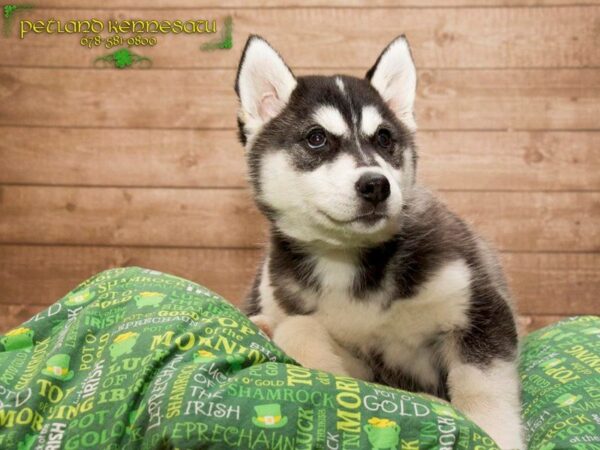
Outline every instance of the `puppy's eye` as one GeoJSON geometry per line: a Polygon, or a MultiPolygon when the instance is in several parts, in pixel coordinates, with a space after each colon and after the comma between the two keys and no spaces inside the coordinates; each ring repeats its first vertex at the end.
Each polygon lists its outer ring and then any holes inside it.
{"type": "Polygon", "coordinates": [[[319,128],[315,128],[307,134],[306,139],[308,146],[313,149],[318,149],[324,147],[327,142],[327,138],[326,134],[324,130],[319,128]]]}
{"type": "Polygon", "coordinates": [[[377,142],[380,147],[385,149],[389,149],[392,146],[393,142],[392,138],[391,133],[388,129],[384,128],[380,128],[377,132],[376,137],[377,142]]]}

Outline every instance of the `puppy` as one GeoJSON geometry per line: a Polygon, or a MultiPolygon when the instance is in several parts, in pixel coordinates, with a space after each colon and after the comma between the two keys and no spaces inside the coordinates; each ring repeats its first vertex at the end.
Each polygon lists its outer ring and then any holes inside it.
{"type": "Polygon", "coordinates": [[[280,56],[262,37],[251,36],[246,44],[238,70],[235,89],[240,101],[239,136],[246,150],[250,178],[257,205],[270,222],[270,242],[247,302],[247,312],[262,328],[270,330],[275,343],[303,365],[413,391],[425,392],[447,399],[489,433],[505,449],[523,448],[517,367],[517,334],[510,294],[495,254],[464,222],[415,181],[416,161],[414,103],[416,92],[416,72],[407,41],[402,35],[389,44],[363,79],[347,76],[295,76],[280,56]]]}

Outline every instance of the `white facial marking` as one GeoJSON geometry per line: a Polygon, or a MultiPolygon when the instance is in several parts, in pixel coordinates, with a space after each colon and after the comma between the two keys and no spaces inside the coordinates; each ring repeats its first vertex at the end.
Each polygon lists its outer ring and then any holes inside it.
{"type": "Polygon", "coordinates": [[[337,136],[349,135],[350,131],[348,126],[341,113],[338,109],[330,105],[322,105],[313,114],[313,119],[327,131],[337,136]]]}
{"type": "Polygon", "coordinates": [[[361,131],[363,135],[368,136],[372,136],[383,121],[383,120],[376,107],[371,105],[363,107],[361,117],[361,131]]]}
{"type": "Polygon", "coordinates": [[[275,151],[266,153],[262,160],[260,177],[261,181],[260,198],[279,213],[277,221],[279,228],[290,236],[302,241],[309,242],[322,241],[334,246],[345,245],[359,246],[367,242],[382,241],[397,229],[397,218],[401,212],[402,204],[402,195],[399,185],[391,180],[391,193],[387,203],[388,220],[381,220],[375,224],[366,224],[354,221],[360,213],[361,204],[356,193],[355,184],[363,173],[377,171],[384,173],[381,169],[371,166],[357,167],[355,159],[351,155],[343,153],[332,161],[325,163],[311,171],[300,171],[295,168],[289,155],[281,151],[275,151]]]}
{"type": "Polygon", "coordinates": [[[391,165],[386,162],[380,155],[375,154],[374,157],[375,160],[386,176],[391,180],[395,180],[400,185],[402,181],[402,174],[401,170],[396,169],[391,165]]]}
{"type": "Polygon", "coordinates": [[[335,80],[336,84],[342,93],[342,94],[346,95],[345,86],[341,78],[337,76],[335,80]]]}

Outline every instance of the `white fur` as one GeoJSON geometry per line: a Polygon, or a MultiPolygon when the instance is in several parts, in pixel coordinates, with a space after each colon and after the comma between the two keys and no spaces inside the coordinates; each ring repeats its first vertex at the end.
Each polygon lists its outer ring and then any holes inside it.
{"type": "MultiPolygon", "coordinates": [[[[319,307],[315,315],[284,319],[278,324],[274,336],[274,341],[293,357],[310,367],[369,380],[372,374],[367,366],[342,347],[358,348],[366,352],[374,348],[381,351],[387,365],[398,368],[420,380],[422,384],[434,386],[438,383],[433,356],[427,346],[427,340],[433,333],[446,331],[466,325],[470,291],[471,272],[463,260],[456,260],[445,265],[423,284],[415,297],[395,302],[387,309],[382,308],[383,292],[364,301],[351,298],[351,282],[355,273],[351,259],[345,260],[342,252],[319,258],[316,270],[324,284],[323,294],[318,303],[319,307]]],[[[448,382],[453,404],[473,420],[505,449],[524,449],[520,418],[519,382],[515,363],[497,360],[485,370],[463,362],[451,346],[444,356],[449,367],[448,382]]]]}
{"type": "Polygon", "coordinates": [[[286,317],[286,315],[277,302],[274,296],[273,290],[270,279],[270,274],[268,269],[269,265],[269,259],[267,256],[262,268],[259,290],[261,294],[261,316],[264,316],[264,321],[270,328],[274,329],[277,324],[283,322],[286,317]]]}
{"type": "MultiPolygon", "coordinates": [[[[368,300],[352,298],[351,285],[355,272],[351,259],[345,259],[343,253],[338,251],[324,255],[317,260],[316,271],[322,284],[322,293],[318,300],[318,309],[313,316],[338,343],[367,352],[373,349],[381,350],[384,360],[392,367],[397,367],[432,386],[438,383],[432,355],[426,344],[428,339],[437,332],[443,332],[466,323],[466,310],[469,300],[470,271],[463,260],[457,260],[447,264],[435,273],[420,289],[414,298],[399,300],[387,308],[383,301],[386,296],[385,287],[380,293],[372,295],[368,300]]],[[[353,368],[349,375],[367,374],[371,371],[363,364],[351,358],[344,366],[353,368]]],[[[304,339],[305,334],[297,334],[304,337],[297,341],[304,342],[304,351],[311,351],[304,339]]],[[[313,367],[324,369],[318,362],[313,360],[313,367]]],[[[294,350],[274,339],[285,350],[294,350]]],[[[343,363],[348,355],[341,355],[343,363]]],[[[265,296],[271,301],[272,293],[265,296]]],[[[261,297],[263,292],[261,284],[261,297]]]]}
{"type": "Polygon", "coordinates": [[[450,361],[450,368],[448,376],[448,383],[453,405],[457,407],[489,434],[499,445],[503,449],[525,449],[520,417],[520,406],[519,379],[515,363],[498,360],[494,361],[489,367],[483,369],[472,365],[461,363],[457,357],[454,362],[450,361]]]}
{"type": "Polygon", "coordinates": [[[298,315],[289,317],[276,328],[273,335],[273,340],[290,355],[304,366],[318,369],[338,375],[350,375],[366,377],[370,377],[370,370],[335,341],[319,321],[313,316],[298,315]],[[302,339],[297,338],[302,335],[302,339]]]}
{"type": "Polygon", "coordinates": [[[255,36],[248,44],[239,73],[238,85],[241,108],[239,114],[246,132],[249,136],[249,142],[259,132],[263,125],[278,114],[288,102],[289,98],[297,83],[292,73],[278,54],[267,42],[255,36]]]}
{"type": "MultiPolygon", "coordinates": [[[[381,352],[386,365],[397,368],[419,380],[425,387],[438,385],[435,357],[428,346],[428,338],[435,334],[466,326],[470,294],[471,271],[464,260],[458,259],[444,265],[423,284],[414,297],[396,301],[385,309],[386,283],[380,292],[371,295],[369,299],[352,299],[351,284],[356,271],[351,253],[338,250],[324,253],[317,258],[316,270],[322,285],[321,294],[317,300],[318,308],[314,315],[286,317],[275,325],[274,341],[291,356],[308,367],[370,380],[372,376],[371,369],[345,348],[355,348],[368,353],[372,348],[381,352]]],[[[497,360],[486,369],[463,363],[454,346],[448,344],[442,357],[449,368],[448,385],[453,404],[473,420],[505,449],[524,449],[520,417],[519,382],[515,363],[497,360]]],[[[264,313],[273,308],[266,303],[274,302],[272,288],[266,283],[261,283],[261,303],[264,313]]]]}
{"type": "Polygon", "coordinates": [[[367,171],[386,174],[385,170],[372,167],[357,167],[354,159],[349,154],[341,154],[335,159],[309,172],[299,172],[294,169],[285,152],[270,152],[263,157],[261,165],[261,199],[278,212],[277,224],[285,233],[304,242],[321,242],[336,246],[348,246],[355,247],[387,238],[397,229],[398,219],[402,209],[403,196],[395,174],[390,180],[390,195],[387,201],[389,219],[380,221],[374,225],[368,226],[360,222],[351,222],[359,213],[360,203],[354,187],[361,175],[367,171]]]}
{"type": "Polygon", "coordinates": [[[321,256],[316,258],[315,273],[320,281],[320,285],[323,297],[327,298],[331,295],[337,295],[348,291],[356,274],[356,269],[355,252],[351,250],[326,250],[321,256]]]}
{"type": "Polygon", "coordinates": [[[408,43],[403,36],[393,41],[381,56],[371,79],[371,84],[380,94],[384,100],[401,121],[412,130],[416,130],[416,123],[414,117],[413,109],[416,92],[416,70],[410,52],[408,43]]]}
{"type": "MultiPolygon", "coordinates": [[[[436,373],[431,357],[425,345],[427,339],[437,332],[448,331],[454,327],[464,325],[467,319],[465,312],[469,302],[470,271],[463,260],[456,260],[439,269],[428,281],[423,284],[414,298],[393,302],[389,309],[384,309],[383,300],[386,296],[385,289],[377,295],[373,295],[367,300],[349,299],[351,285],[347,284],[344,289],[339,288],[331,293],[329,297],[321,299],[316,315],[334,337],[340,342],[347,343],[366,352],[375,347],[381,352],[386,363],[393,367],[397,367],[432,385],[437,384],[436,373]]],[[[339,264],[330,265],[326,271],[322,269],[331,262],[320,261],[321,280],[332,276],[334,270],[339,270],[339,264]]]]}
{"type": "Polygon", "coordinates": [[[324,105],[317,108],[313,115],[313,120],[320,125],[327,131],[337,136],[349,136],[350,132],[349,128],[340,111],[332,105],[324,105]]]}
{"type": "Polygon", "coordinates": [[[375,106],[370,105],[363,107],[361,115],[361,131],[363,135],[368,136],[372,136],[377,130],[383,121],[383,120],[379,112],[375,106]]]}
{"type": "Polygon", "coordinates": [[[335,80],[336,84],[342,93],[342,94],[346,95],[345,85],[344,85],[343,81],[340,77],[336,77],[335,80]]]}

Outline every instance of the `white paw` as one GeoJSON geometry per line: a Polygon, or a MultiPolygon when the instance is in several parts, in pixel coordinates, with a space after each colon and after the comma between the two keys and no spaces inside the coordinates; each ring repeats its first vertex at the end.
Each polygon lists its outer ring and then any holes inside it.
{"type": "Polygon", "coordinates": [[[250,320],[270,339],[272,339],[274,326],[272,321],[264,314],[261,314],[249,317],[250,320]]]}
{"type": "Polygon", "coordinates": [[[349,376],[342,359],[335,351],[330,337],[328,334],[316,320],[308,316],[294,316],[285,320],[276,327],[273,334],[273,341],[288,355],[297,361],[305,367],[324,371],[339,375],[349,376]]]}

